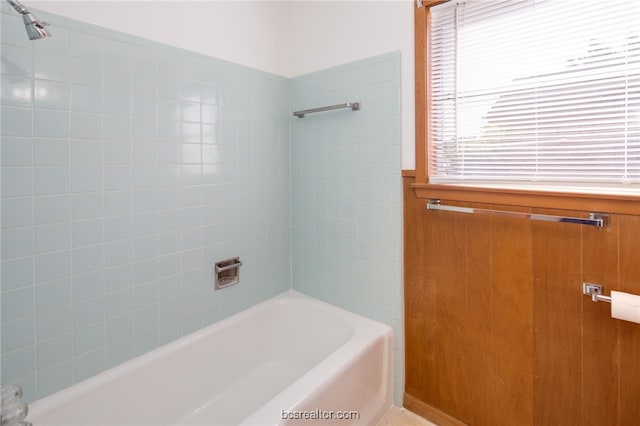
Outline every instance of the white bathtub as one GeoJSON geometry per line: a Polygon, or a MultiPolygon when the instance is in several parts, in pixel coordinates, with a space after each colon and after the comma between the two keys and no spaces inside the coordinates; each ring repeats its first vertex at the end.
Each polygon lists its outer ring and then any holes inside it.
{"type": "Polygon", "coordinates": [[[251,424],[256,425],[323,424],[375,424],[392,404],[392,333],[391,328],[292,291],[289,291],[231,317],[32,404],[28,418],[35,426],[54,425],[213,425],[251,424]]]}

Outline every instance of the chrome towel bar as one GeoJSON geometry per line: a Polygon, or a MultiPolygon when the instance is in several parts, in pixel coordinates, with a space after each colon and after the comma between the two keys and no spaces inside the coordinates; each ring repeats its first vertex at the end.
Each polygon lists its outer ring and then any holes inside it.
{"type": "Polygon", "coordinates": [[[293,115],[299,118],[303,118],[306,114],[310,114],[312,113],[328,111],[338,109],[342,109],[349,108],[354,111],[360,110],[360,102],[349,102],[335,105],[303,110],[294,112],[293,115]]]}
{"type": "Polygon", "coordinates": [[[540,214],[518,212],[494,210],[469,207],[463,207],[442,205],[439,199],[430,199],[425,207],[429,210],[436,210],[447,211],[471,214],[477,213],[495,215],[515,217],[542,221],[577,224],[593,226],[600,228],[608,226],[609,220],[609,215],[604,213],[590,212],[588,218],[571,217],[540,214]]]}

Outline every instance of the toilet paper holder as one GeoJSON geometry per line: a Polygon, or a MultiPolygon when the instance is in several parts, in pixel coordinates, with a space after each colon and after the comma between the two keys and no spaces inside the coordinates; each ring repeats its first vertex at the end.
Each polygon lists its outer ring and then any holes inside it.
{"type": "Polygon", "coordinates": [[[591,297],[593,302],[597,302],[599,301],[604,302],[611,303],[611,296],[603,296],[603,286],[598,284],[583,282],[583,294],[591,297]]]}

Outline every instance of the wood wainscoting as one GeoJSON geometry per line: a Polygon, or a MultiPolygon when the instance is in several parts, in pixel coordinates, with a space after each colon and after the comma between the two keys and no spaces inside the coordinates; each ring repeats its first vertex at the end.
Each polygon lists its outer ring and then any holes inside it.
{"type": "MultiPolygon", "coordinates": [[[[640,324],[611,319],[609,303],[595,303],[581,293],[582,281],[597,283],[605,286],[605,294],[617,290],[640,294],[640,216],[613,214],[609,228],[602,229],[571,224],[540,222],[512,218],[426,210],[426,200],[417,198],[410,186],[414,179],[411,173],[404,173],[404,280],[406,363],[405,407],[439,424],[500,425],[640,425],[640,324]]],[[[574,216],[576,212],[518,207],[511,210],[574,216]]],[[[502,209],[506,207],[467,203],[462,205],[502,209]]]]}

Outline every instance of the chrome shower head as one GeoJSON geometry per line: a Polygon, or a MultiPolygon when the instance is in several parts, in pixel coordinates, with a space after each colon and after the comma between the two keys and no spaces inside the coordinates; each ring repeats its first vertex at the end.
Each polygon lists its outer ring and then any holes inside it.
{"type": "Polygon", "coordinates": [[[23,14],[23,19],[29,39],[34,40],[42,39],[51,36],[51,34],[45,27],[49,24],[40,20],[35,17],[31,13],[23,14]]]}
{"type": "Polygon", "coordinates": [[[28,36],[30,40],[36,40],[48,37],[52,35],[45,27],[49,24],[40,20],[30,13],[28,9],[17,0],[6,0],[13,6],[15,10],[23,16],[23,21],[25,25],[28,36]]]}

